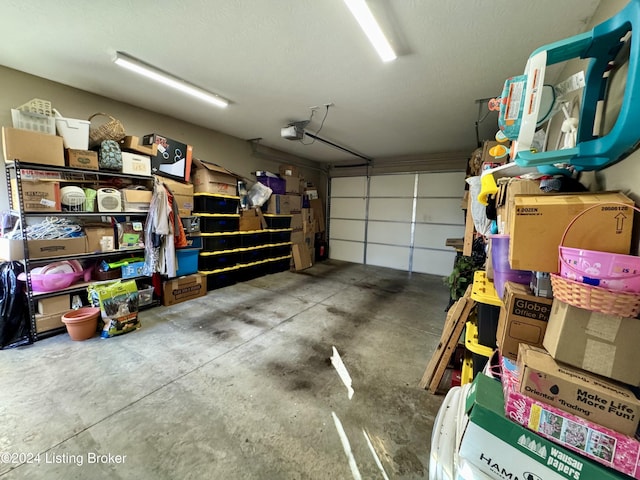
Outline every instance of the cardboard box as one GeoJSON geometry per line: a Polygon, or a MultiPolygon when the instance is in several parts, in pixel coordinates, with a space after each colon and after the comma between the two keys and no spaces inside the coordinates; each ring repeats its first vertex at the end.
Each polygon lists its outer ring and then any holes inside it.
{"type": "Polygon", "coordinates": [[[17,160],[24,162],[57,166],[65,166],[64,150],[62,137],[54,135],[45,134],[27,130],[6,127],[2,127],[2,133],[3,151],[6,162],[17,160]]]}
{"type": "Polygon", "coordinates": [[[292,165],[280,165],[279,168],[279,174],[284,177],[288,176],[298,178],[299,176],[299,171],[297,167],[292,165]]]}
{"type": "MultiPolygon", "coordinates": [[[[28,240],[29,258],[41,258],[54,257],[68,255],[74,255],[87,253],[86,244],[86,236],[81,237],[45,240],[28,240]]],[[[22,240],[11,240],[11,242],[18,242],[22,245],[22,240]]]]}
{"type": "Polygon", "coordinates": [[[296,244],[298,243],[292,245],[292,253],[294,262],[295,270],[300,271],[311,267],[313,263],[311,259],[311,255],[309,250],[305,244],[296,244]]]}
{"type": "Polygon", "coordinates": [[[261,219],[256,209],[251,209],[249,210],[242,210],[240,218],[240,231],[248,231],[261,230],[262,228],[261,219]]]}
{"type": "Polygon", "coordinates": [[[291,242],[295,244],[303,244],[305,241],[305,237],[304,233],[302,229],[297,229],[299,230],[293,230],[291,234],[291,242]]]}
{"type": "MultiPolygon", "coordinates": [[[[86,253],[86,236],[73,238],[46,240],[28,240],[29,256],[30,259],[54,257],[65,255],[73,255],[86,253]]],[[[24,259],[23,239],[16,240],[4,238],[0,238],[0,259],[11,261],[24,259]]]]}
{"type": "Polygon", "coordinates": [[[579,369],[558,363],[543,349],[524,344],[520,344],[517,365],[519,372],[519,392],[570,413],[578,415],[588,420],[632,437],[637,429],[640,418],[640,401],[627,386],[588,373],[579,369]]]}
{"type": "MultiPolygon", "coordinates": [[[[21,181],[23,200],[23,207],[26,212],[61,212],[60,182],[55,181],[26,181],[21,181]]],[[[17,210],[19,203],[19,195],[16,179],[11,179],[12,197],[13,208],[17,210]]]]}
{"type": "Polygon", "coordinates": [[[121,267],[121,279],[129,279],[138,277],[143,276],[143,271],[145,262],[141,261],[142,262],[133,262],[128,264],[121,267]]]}
{"type": "Polygon", "coordinates": [[[197,159],[194,159],[193,164],[194,172],[193,170],[192,181],[196,192],[209,193],[216,193],[237,196],[237,187],[238,175],[218,165],[197,159]]]}
{"type": "Polygon", "coordinates": [[[506,282],[503,303],[500,309],[496,338],[501,355],[514,359],[517,359],[519,343],[524,343],[537,346],[542,346],[544,337],[552,307],[552,300],[534,296],[527,286],[511,282],[506,282]]]}
{"type": "Polygon", "coordinates": [[[66,312],[60,312],[47,315],[36,314],[35,317],[36,329],[36,333],[41,333],[59,328],[66,326],[62,321],[62,315],[66,312]]]}
{"type": "Polygon", "coordinates": [[[582,309],[569,305],[556,299],[554,302],[543,343],[545,348],[555,360],[606,377],[635,386],[640,386],[640,346],[637,342],[640,338],[640,320],[609,315],[582,309]]]}
{"type": "Polygon", "coordinates": [[[136,136],[126,136],[118,142],[122,151],[129,151],[143,155],[151,157],[156,156],[158,147],[158,145],[154,143],[154,144],[146,146],[140,144],[140,139],[136,136]]]}
{"type": "Polygon", "coordinates": [[[84,230],[86,236],[87,246],[87,252],[90,253],[114,250],[115,246],[115,238],[114,227],[110,225],[85,225],[84,230]],[[105,249],[102,248],[104,244],[105,249]]]}
{"type": "Polygon", "coordinates": [[[164,184],[173,193],[174,198],[178,205],[179,213],[179,217],[186,217],[190,216],[194,206],[193,194],[194,194],[194,184],[179,182],[165,177],[157,176],[155,177],[164,184]]]}
{"type": "Polygon", "coordinates": [[[266,205],[266,209],[263,213],[274,214],[290,214],[293,212],[301,212],[301,195],[286,195],[272,194],[269,199],[266,205]]]}
{"type": "Polygon", "coordinates": [[[512,269],[546,272],[558,272],[558,247],[566,228],[575,217],[590,206],[597,206],[583,215],[571,226],[563,244],[564,246],[615,253],[628,254],[630,250],[634,201],[620,193],[597,193],[593,194],[580,194],[516,196],[509,221],[511,227],[509,261],[512,269]],[[611,205],[611,201],[621,203],[629,206],[611,205]]]}
{"type": "Polygon", "coordinates": [[[592,460],[640,480],[640,442],[633,437],[624,435],[575,415],[571,414],[519,393],[518,388],[518,368],[508,359],[501,357],[501,379],[505,401],[505,410],[507,417],[525,427],[553,442],[587,457],[592,460]]]}
{"type": "Polygon", "coordinates": [[[300,194],[301,190],[300,189],[300,180],[298,177],[290,176],[281,176],[285,183],[285,193],[290,194],[300,194]]]}
{"type": "Polygon", "coordinates": [[[151,169],[154,174],[165,176],[179,180],[188,182],[190,180],[192,161],[192,146],[158,134],[154,133],[143,136],[142,144],[149,146],[155,144],[157,145],[157,151],[156,155],[151,157],[151,169]]]}
{"type": "Polygon", "coordinates": [[[45,171],[39,170],[21,169],[21,177],[22,181],[29,180],[45,180],[50,181],[61,180],[62,176],[60,172],[45,171]]]}
{"type": "Polygon", "coordinates": [[[49,315],[58,313],[65,313],[71,309],[71,299],[70,294],[64,294],[51,297],[44,298],[37,301],[38,314],[43,315],[49,315]]]}
{"type": "Polygon", "coordinates": [[[123,209],[126,212],[146,212],[149,210],[153,192],[149,190],[129,189],[123,189],[121,190],[123,209]]]}
{"type": "Polygon", "coordinates": [[[206,276],[198,273],[169,280],[163,283],[163,300],[162,304],[166,306],[174,305],[185,301],[204,296],[206,293],[206,276]]]}
{"type": "Polygon", "coordinates": [[[122,173],[136,175],[151,176],[151,157],[148,155],[141,155],[141,154],[123,151],[122,154],[122,173]]]}
{"type": "Polygon", "coordinates": [[[96,151],[67,149],[66,151],[67,166],[74,168],[97,170],[99,169],[98,158],[98,154],[96,151]]]}
{"type": "Polygon", "coordinates": [[[536,194],[540,195],[545,194],[540,188],[540,181],[517,178],[504,177],[498,180],[498,192],[496,196],[497,221],[499,233],[510,234],[511,226],[509,222],[509,217],[514,206],[514,199],[516,195],[529,195],[536,194]]]}
{"type": "Polygon", "coordinates": [[[310,199],[310,206],[313,210],[313,214],[315,219],[316,225],[316,232],[325,232],[325,221],[324,210],[322,200],[318,199],[310,199]]]}
{"type": "MultiPolygon", "coordinates": [[[[503,393],[500,382],[481,374],[476,376],[465,400],[465,409],[469,419],[459,444],[459,456],[477,467],[490,478],[510,480],[587,480],[596,479],[600,480],[625,479],[624,475],[609,469],[537,435],[506,417],[503,393]]],[[[457,421],[465,421],[462,417],[457,421]]]]}
{"type": "Polygon", "coordinates": [[[303,228],[303,217],[302,213],[293,213],[295,214],[291,214],[291,221],[290,228],[294,229],[298,229],[303,228]]]}

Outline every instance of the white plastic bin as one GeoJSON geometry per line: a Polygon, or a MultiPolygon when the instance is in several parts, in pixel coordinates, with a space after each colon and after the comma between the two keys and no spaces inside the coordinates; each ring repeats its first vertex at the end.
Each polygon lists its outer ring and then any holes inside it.
{"type": "Polygon", "coordinates": [[[89,131],[90,121],[60,117],[55,118],[56,127],[58,134],[63,137],[64,148],[80,150],[87,150],[89,145],[89,131]]]}

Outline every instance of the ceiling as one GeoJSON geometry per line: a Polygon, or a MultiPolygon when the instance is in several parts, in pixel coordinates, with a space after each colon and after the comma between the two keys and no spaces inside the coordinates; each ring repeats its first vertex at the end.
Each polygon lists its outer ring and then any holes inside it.
{"type": "MultiPolygon", "coordinates": [[[[600,0],[367,0],[399,56],[395,61],[383,64],[341,0],[112,0],[108,2],[88,2],[84,0],[4,0],[2,7],[3,27],[0,31],[0,63],[5,66],[157,112],[244,139],[261,138],[260,144],[320,162],[354,161],[355,156],[317,141],[311,145],[280,138],[280,128],[293,121],[308,120],[313,106],[319,107],[306,131],[316,132],[326,111],[325,104],[332,103],[319,137],[373,159],[473,150],[476,145],[475,123],[480,115],[476,100],[499,95],[506,77],[522,73],[529,54],[539,46],[584,31],[600,0]],[[204,104],[117,67],[112,61],[116,51],[123,51],[232,101],[226,110],[204,104]]],[[[481,124],[483,140],[496,131],[495,117],[481,124]]]]}

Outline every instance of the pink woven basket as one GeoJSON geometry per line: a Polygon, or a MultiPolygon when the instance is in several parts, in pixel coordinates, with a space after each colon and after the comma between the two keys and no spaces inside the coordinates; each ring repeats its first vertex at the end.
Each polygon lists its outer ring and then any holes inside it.
{"type": "MultiPolygon", "coordinates": [[[[587,208],[574,217],[565,229],[559,245],[558,266],[559,274],[550,274],[554,297],[566,303],[580,308],[623,317],[636,317],[640,312],[640,257],[604,252],[564,247],[563,243],[569,230],[578,218],[588,211],[603,206],[598,204],[587,208]],[[615,266],[620,264],[621,256],[625,266],[620,269],[615,266]],[[597,263],[598,274],[592,267],[597,263]]],[[[607,202],[607,204],[618,205],[640,211],[637,207],[617,202],[607,202]]]]}

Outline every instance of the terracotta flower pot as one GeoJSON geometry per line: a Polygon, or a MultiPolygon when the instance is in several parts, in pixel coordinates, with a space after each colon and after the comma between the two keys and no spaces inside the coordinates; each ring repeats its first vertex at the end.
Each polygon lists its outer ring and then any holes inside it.
{"type": "Polygon", "coordinates": [[[72,340],[79,341],[88,339],[94,336],[96,334],[98,318],[100,314],[100,309],[96,307],[82,307],[80,308],[69,312],[62,316],[62,322],[65,323],[68,333],[72,340]]]}

